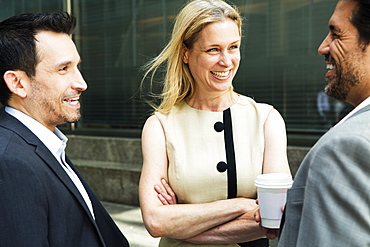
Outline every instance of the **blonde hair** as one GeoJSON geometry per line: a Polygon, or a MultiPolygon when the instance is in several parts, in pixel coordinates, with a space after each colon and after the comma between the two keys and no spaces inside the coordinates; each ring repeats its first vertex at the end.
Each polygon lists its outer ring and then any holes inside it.
{"type": "Polygon", "coordinates": [[[166,63],[166,73],[163,85],[163,90],[160,96],[162,102],[158,107],[154,106],[155,110],[162,113],[167,113],[174,105],[187,97],[191,97],[194,92],[194,81],[187,64],[183,63],[183,49],[185,45],[189,50],[197,40],[199,34],[205,26],[211,23],[228,19],[233,20],[237,25],[239,29],[239,34],[241,34],[242,19],[236,7],[232,7],[223,0],[190,0],[176,17],[175,22],[170,41],[162,51],[161,53],[145,66],[146,72],[143,80],[152,72],[151,81],[152,83],[154,75],[160,66],[166,63]]]}

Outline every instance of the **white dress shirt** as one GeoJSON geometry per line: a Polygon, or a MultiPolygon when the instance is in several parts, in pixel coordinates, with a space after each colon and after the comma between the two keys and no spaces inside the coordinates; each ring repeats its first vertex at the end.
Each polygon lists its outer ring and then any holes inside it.
{"type": "Polygon", "coordinates": [[[332,127],[335,127],[339,125],[345,121],[351,116],[360,110],[368,105],[370,105],[370,97],[369,97],[362,102],[355,108],[344,117],[334,126],[332,127]]]}
{"type": "Polygon", "coordinates": [[[47,128],[43,125],[34,119],[18,110],[17,110],[9,106],[5,107],[5,111],[16,118],[26,126],[32,132],[38,137],[55,157],[77,188],[79,191],[90,211],[93,218],[95,219],[91,201],[83,185],[78,177],[65,160],[65,149],[68,139],[58,128],[55,128],[54,132],[52,132],[47,128]]]}

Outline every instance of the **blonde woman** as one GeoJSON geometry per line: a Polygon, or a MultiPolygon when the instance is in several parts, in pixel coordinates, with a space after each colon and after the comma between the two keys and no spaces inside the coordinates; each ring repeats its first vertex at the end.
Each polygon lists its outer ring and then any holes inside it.
{"type": "Polygon", "coordinates": [[[256,176],[262,173],[281,172],[290,174],[286,153],[286,137],[284,121],[278,112],[270,105],[257,103],[252,99],[234,92],[232,82],[239,66],[242,20],[237,10],[221,0],[195,0],[187,3],[176,18],[171,40],[161,53],[149,64],[146,76],[150,73],[155,73],[160,66],[167,64],[167,71],[163,86],[162,102],[155,110],[154,114],[148,118],[144,126],[142,136],[143,166],[139,189],[140,201],[144,223],[150,234],[155,237],[161,237],[160,246],[238,246],[268,246],[268,239],[262,239],[265,235],[254,220],[254,213],[258,208],[256,204],[256,190],[253,184],[256,176]]]}

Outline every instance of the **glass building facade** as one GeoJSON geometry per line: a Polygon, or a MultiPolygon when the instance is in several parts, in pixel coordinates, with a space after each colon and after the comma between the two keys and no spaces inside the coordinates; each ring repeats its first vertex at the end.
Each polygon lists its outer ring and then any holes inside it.
{"type": "MultiPolygon", "coordinates": [[[[2,20],[16,14],[27,12],[69,11],[76,15],[78,27],[73,37],[82,58],[81,70],[89,87],[82,97],[82,120],[72,127],[68,125],[60,127],[66,131],[81,134],[125,136],[140,136],[141,129],[147,117],[151,114],[152,110],[145,101],[146,87],[141,92],[140,85],[143,75],[142,66],[158,54],[168,41],[175,16],[187,0],[36,0],[16,0],[10,1],[0,0],[0,19],[2,20]]],[[[327,24],[336,4],[337,0],[232,0],[231,3],[237,6],[244,18],[241,54],[242,58],[239,70],[233,82],[235,90],[239,93],[253,97],[257,102],[271,103],[285,118],[289,145],[309,145],[353,108],[350,105],[327,97],[323,92],[326,83],[324,77],[326,71],[324,57],[317,54],[317,48],[328,32],[327,24]]],[[[155,78],[160,81],[160,77],[155,78]]]]}

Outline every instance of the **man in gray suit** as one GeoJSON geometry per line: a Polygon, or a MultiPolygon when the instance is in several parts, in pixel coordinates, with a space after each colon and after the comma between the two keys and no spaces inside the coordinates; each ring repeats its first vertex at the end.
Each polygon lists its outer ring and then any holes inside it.
{"type": "MultiPolygon", "coordinates": [[[[287,201],[285,209],[285,222],[282,227],[278,247],[306,246],[319,247],[333,246],[338,247],[370,246],[370,82],[370,0],[340,0],[329,22],[329,33],[318,49],[318,53],[325,56],[328,71],[326,75],[327,84],[325,91],[328,95],[351,104],[356,108],[330,130],[317,142],[304,159],[296,175],[293,186],[288,192],[287,201]]],[[[274,238],[274,231],[265,229],[268,237],[274,238]]]]}

